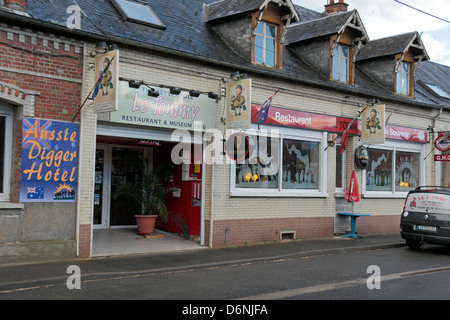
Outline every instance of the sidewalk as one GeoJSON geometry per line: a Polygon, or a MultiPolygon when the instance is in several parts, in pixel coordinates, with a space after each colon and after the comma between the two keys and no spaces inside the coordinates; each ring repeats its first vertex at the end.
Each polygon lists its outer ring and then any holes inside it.
{"type": "Polygon", "coordinates": [[[0,289],[4,290],[10,287],[19,285],[40,285],[48,283],[66,281],[69,276],[66,269],[71,265],[77,265],[80,269],[83,280],[104,278],[106,277],[178,270],[182,269],[224,265],[256,261],[294,257],[322,255],[339,252],[362,250],[372,250],[397,247],[406,245],[398,234],[379,236],[370,236],[360,239],[356,239],[337,237],[318,239],[299,240],[266,244],[212,249],[204,249],[176,252],[145,254],[139,254],[123,256],[86,259],[67,259],[63,257],[59,260],[37,262],[33,261],[23,261],[19,264],[8,264],[7,259],[0,262],[0,289]]]}

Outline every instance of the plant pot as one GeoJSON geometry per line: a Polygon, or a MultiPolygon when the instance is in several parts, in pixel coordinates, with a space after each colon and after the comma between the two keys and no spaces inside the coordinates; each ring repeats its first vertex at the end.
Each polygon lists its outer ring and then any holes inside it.
{"type": "Polygon", "coordinates": [[[136,220],[137,222],[138,230],[138,234],[143,235],[151,234],[154,232],[154,228],[156,221],[157,215],[135,215],[136,220]]]}

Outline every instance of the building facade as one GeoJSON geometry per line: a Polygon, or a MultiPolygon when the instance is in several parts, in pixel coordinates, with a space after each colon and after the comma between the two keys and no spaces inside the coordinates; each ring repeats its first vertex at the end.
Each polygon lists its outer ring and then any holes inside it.
{"type": "MultiPolygon", "coordinates": [[[[342,1],[325,4],[325,11],[321,14],[293,4],[288,0],[252,0],[241,6],[238,1],[160,1],[100,0],[96,11],[85,1],[78,1],[78,6],[61,1],[50,11],[47,2],[38,0],[18,1],[6,0],[0,13],[4,20],[2,31],[1,103],[4,132],[3,192],[0,204],[0,255],[35,254],[55,250],[85,258],[91,256],[95,230],[135,226],[133,204],[129,199],[113,197],[115,189],[126,182],[140,180],[136,164],[144,161],[154,169],[168,163],[172,165],[165,185],[175,189],[166,198],[169,209],[185,220],[191,235],[203,246],[215,247],[327,236],[349,232],[349,222],[337,212],[354,212],[371,214],[358,220],[358,231],[364,234],[398,233],[400,214],[408,191],[422,185],[448,185],[450,174],[445,161],[435,161],[435,156],[447,152],[435,149],[435,140],[449,122],[449,67],[431,62],[419,34],[415,32],[371,41],[357,10],[349,11],[342,1]],[[358,178],[360,202],[350,202],[345,198],[353,170],[358,178]],[[53,129],[33,129],[50,121],[53,129]],[[52,180],[56,183],[56,191],[48,191],[52,180]],[[59,131],[61,143],[55,146],[59,131]]],[[[183,232],[177,223],[159,221],[157,227],[175,233],[183,232]]]]}

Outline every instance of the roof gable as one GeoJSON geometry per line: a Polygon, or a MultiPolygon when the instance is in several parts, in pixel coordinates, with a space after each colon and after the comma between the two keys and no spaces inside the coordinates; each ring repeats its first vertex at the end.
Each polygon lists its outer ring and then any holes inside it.
{"type": "Polygon", "coordinates": [[[416,32],[407,33],[398,35],[375,40],[370,41],[369,43],[362,48],[357,58],[358,61],[398,54],[404,54],[411,49],[415,60],[421,60],[423,61],[430,60],[419,34],[416,32]]]}
{"type": "Polygon", "coordinates": [[[264,11],[267,7],[269,3],[274,3],[279,6],[282,14],[282,20],[300,21],[299,16],[291,0],[223,0],[208,4],[204,4],[203,7],[202,21],[207,22],[231,16],[248,12],[260,11],[264,11]]]}
{"type": "Polygon", "coordinates": [[[316,19],[291,25],[287,33],[288,44],[292,44],[303,41],[324,36],[336,34],[341,35],[347,27],[351,28],[356,38],[360,38],[363,42],[367,42],[369,39],[368,35],[356,10],[326,16],[316,19]]]}

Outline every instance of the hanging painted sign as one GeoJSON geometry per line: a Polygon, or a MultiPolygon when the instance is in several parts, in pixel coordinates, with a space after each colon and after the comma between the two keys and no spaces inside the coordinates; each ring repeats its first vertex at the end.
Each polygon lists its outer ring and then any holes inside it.
{"type": "Polygon", "coordinates": [[[440,132],[438,137],[435,141],[435,148],[442,152],[445,152],[450,150],[450,143],[449,132],[440,132]]]}
{"type": "Polygon", "coordinates": [[[78,152],[79,140],[79,125],[74,123],[67,123],[49,120],[33,119],[24,118],[22,124],[22,152],[21,165],[20,198],[20,202],[72,202],[76,201],[77,183],[78,152]]]}
{"type": "Polygon", "coordinates": [[[365,109],[362,113],[361,139],[363,144],[385,144],[385,105],[375,105],[369,107],[365,109]]]}
{"type": "Polygon", "coordinates": [[[118,110],[110,113],[110,121],[120,123],[176,129],[197,130],[205,131],[215,127],[215,118],[216,100],[208,98],[207,95],[202,94],[198,97],[191,97],[188,92],[182,92],[178,95],[170,94],[169,89],[154,87],[150,87],[159,93],[159,97],[152,97],[148,95],[149,88],[143,85],[138,89],[130,88],[127,81],[119,81],[118,88],[118,110]]]}
{"type": "MultiPolygon", "coordinates": [[[[265,124],[277,125],[298,128],[336,133],[341,133],[348,127],[352,120],[349,118],[327,115],[306,112],[276,107],[271,106],[268,113],[268,118],[265,124]]],[[[412,142],[427,143],[427,131],[423,129],[418,129],[392,125],[387,125],[385,129],[385,139],[391,139],[412,142]]],[[[348,131],[350,135],[354,135],[361,136],[362,132],[362,120],[353,121],[348,131]]],[[[252,104],[252,119],[257,119],[257,115],[262,105],[252,104]]]]}
{"type": "Polygon", "coordinates": [[[97,83],[93,91],[94,105],[94,112],[97,113],[116,111],[118,107],[118,102],[117,98],[118,92],[118,78],[119,50],[113,50],[103,54],[96,56],[96,67],[97,83]]]}
{"type": "Polygon", "coordinates": [[[251,79],[244,79],[236,81],[227,82],[227,92],[226,113],[227,117],[226,124],[227,129],[236,129],[241,130],[246,129],[250,129],[251,125],[251,79]]]}

